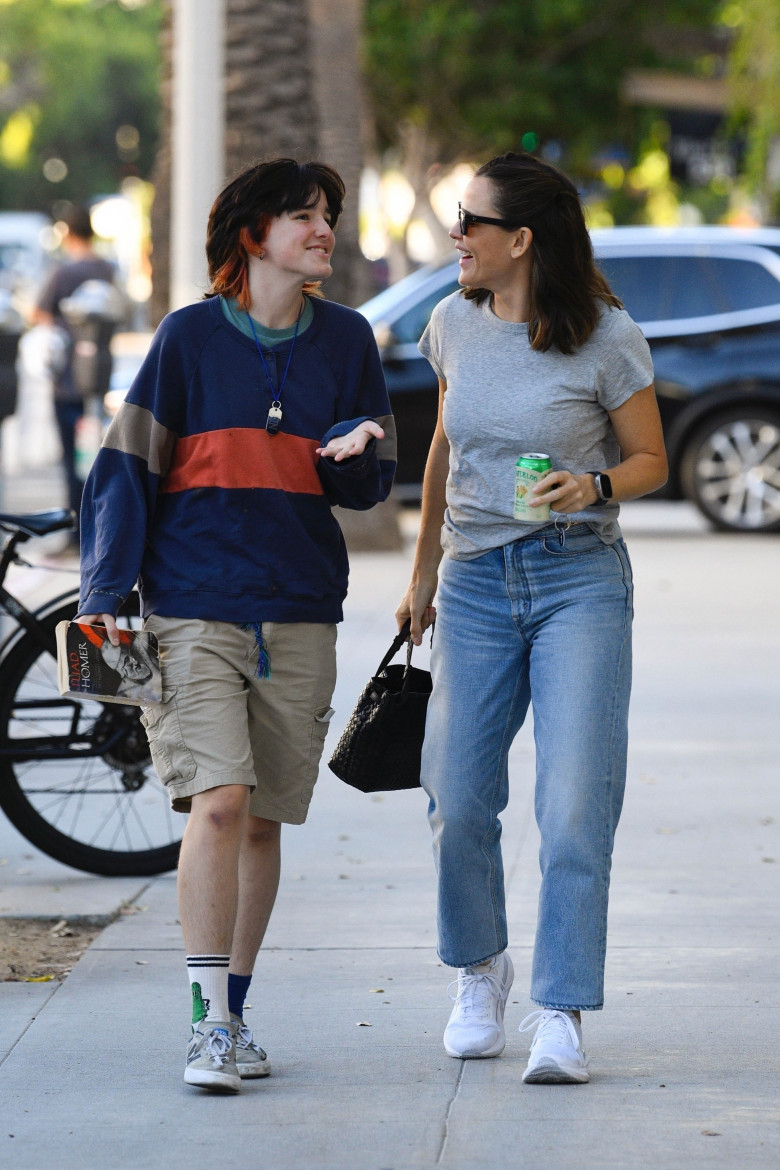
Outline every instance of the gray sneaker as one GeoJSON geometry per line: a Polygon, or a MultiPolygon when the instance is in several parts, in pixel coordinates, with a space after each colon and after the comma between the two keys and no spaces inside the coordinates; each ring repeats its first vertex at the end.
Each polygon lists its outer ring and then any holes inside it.
{"type": "Polygon", "coordinates": [[[188,1046],[184,1079],[187,1084],[210,1089],[234,1092],[240,1091],[241,1083],[236,1061],[235,1029],[232,1023],[203,1020],[195,1028],[188,1046]]]}
{"type": "Polygon", "coordinates": [[[264,1050],[254,1041],[251,1029],[241,1018],[231,1012],[231,1024],[235,1031],[236,1055],[236,1063],[240,1078],[255,1078],[268,1076],[271,1071],[270,1062],[264,1050]]]}

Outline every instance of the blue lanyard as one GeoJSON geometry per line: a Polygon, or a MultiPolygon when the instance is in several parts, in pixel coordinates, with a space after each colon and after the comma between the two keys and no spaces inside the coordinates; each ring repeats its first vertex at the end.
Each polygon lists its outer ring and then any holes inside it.
{"type": "Polygon", "coordinates": [[[271,434],[276,434],[282,421],[281,397],[287,378],[298,333],[300,321],[305,303],[304,300],[296,320],[295,328],[284,372],[277,391],[274,386],[273,380],[256,332],[253,319],[247,310],[246,313],[257,348],[267,379],[271,393],[272,403],[266,423],[266,429],[271,434]]]}

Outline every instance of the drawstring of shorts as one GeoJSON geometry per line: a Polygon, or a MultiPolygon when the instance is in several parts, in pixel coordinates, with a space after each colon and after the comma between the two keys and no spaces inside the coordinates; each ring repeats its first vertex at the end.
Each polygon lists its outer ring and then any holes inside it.
{"type": "Polygon", "coordinates": [[[241,628],[247,631],[251,630],[254,634],[255,639],[258,649],[258,660],[256,674],[257,678],[271,678],[271,672],[270,655],[263,638],[261,622],[243,623],[241,628]]]}

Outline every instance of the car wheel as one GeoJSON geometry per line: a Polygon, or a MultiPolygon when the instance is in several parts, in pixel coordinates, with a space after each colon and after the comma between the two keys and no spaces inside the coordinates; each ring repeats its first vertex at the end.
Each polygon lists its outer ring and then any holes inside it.
{"type": "Polygon", "coordinates": [[[684,452],[680,469],[684,492],[719,529],[742,532],[767,533],[780,531],[780,414],[764,407],[752,408],[747,407],[713,416],[696,432],[684,452]]]}

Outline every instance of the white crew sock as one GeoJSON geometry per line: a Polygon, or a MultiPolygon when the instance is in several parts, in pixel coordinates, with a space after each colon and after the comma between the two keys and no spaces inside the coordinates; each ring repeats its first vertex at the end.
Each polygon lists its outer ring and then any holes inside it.
{"type": "Polygon", "coordinates": [[[203,1019],[227,1022],[230,1018],[228,1002],[228,981],[229,955],[200,954],[187,956],[187,967],[192,996],[192,1022],[195,1026],[203,1019]]]}

